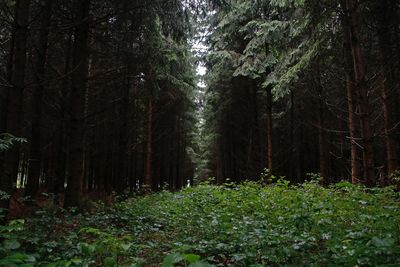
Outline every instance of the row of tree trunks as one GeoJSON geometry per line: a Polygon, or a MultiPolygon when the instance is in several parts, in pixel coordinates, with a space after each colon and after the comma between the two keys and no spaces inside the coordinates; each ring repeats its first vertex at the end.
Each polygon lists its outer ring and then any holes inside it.
{"type": "MultiPolygon", "coordinates": [[[[2,124],[5,132],[21,137],[22,119],[23,121],[23,93],[25,86],[25,78],[27,53],[27,40],[29,20],[30,4],[30,0],[17,0],[15,7],[15,19],[13,27],[13,32],[11,38],[10,57],[8,71],[9,86],[5,89],[5,100],[6,106],[5,113],[2,124]]],[[[19,160],[19,146],[14,146],[11,150],[7,151],[0,164],[4,164],[0,169],[0,188],[4,191],[10,194],[12,193],[13,184],[18,174],[19,160]]],[[[8,202],[2,201],[1,206],[6,207],[8,206],[8,202]]]]}
{"type": "MultiPolygon", "coordinates": [[[[288,87],[292,87],[296,95],[296,108],[294,108],[293,98],[277,87],[272,90],[279,93],[280,99],[274,99],[273,108],[275,112],[272,131],[271,121],[270,88],[265,89],[260,85],[277,77],[286,80],[279,75],[281,65],[271,71],[270,64],[265,64],[265,69],[260,68],[258,61],[254,56],[263,53],[259,38],[252,39],[227,29],[212,34],[221,40],[234,40],[234,42],[226,42],[222,48],[216,43],[210,47],[216,51],[234,51],[248,60],[240,61],[239,66],[226,64],[231,68],[221,72],[217,65],[210,62],[210,74],[217,74],[210,87],[210,102],[211,111],[207,111],[207,115],[212,114],[209,129],[219,135],[214,142],[213,161],[210,165],[221,183],[225,177],[230,177],[235,181],[240,181],[252,175],[255,137],[252,133],[254,129],[247,123],[250,117],[255,116],[256,111],[246,106],[250,99],[245,99],[244,93],[250,90],[244,86],[237,86],[239,78],[258,80],[255,76],[260,72],[264,74],[256,89],[259,94],[267,93],[267,99],[259,97],[259,101],[264,108],[261,122],[262,128],[261,142],[262,151],[261,156],[263,168],[268,168],[275,174],[290,177],[292,181],[301,182],[309,173],[320,172],[325,184],[337,181],[339,177],[348,177],[350,173],[349,166],[351,161],[351,178],[354,183],[363,183],[370,186],[376,185],[380,182],[387,184],[386,178],[393,174],[398,167],[399,161],[399,95],[398,79],[394,73],[399,70],[399,26],[398,19],[400,8],[398,1],[377,1],[344,0],[340,1],[312,1],[305,4],[304,14],[308,11],[309,17],[307,31],[302,33],[305,39],[318,45],[311,63],[304,68],[288,87]],[[345,41],[345,53],[342,57],[339,48],[327,44],[336,42],[340,38],[345,41]],[[344,18],[342,27],[338,27],[336,19],[344,18]],[[273,150],[274,166],[272,166],[272,145],[277,148],[273,150]],[[254,53],[254,40],[257,44],[258,51],[254,53]],[[343,70],[343,74],[338,76],[337,71],[343,70]],[[382,144],[385,144],[386,153],[383,152],[382,144]],[[219,77],[220,72],[228,76],[219,77]],[[228,75],[230,69],[235,75],[228,75]],[[214,129],[212,123],[219,125],[214,129]],[[241,90],[242,94],[234,91],[241,90]]],[[[237,28],[247,29],[247,21],[260,22],[272,19],[287,21],[287,17],[279,11],[272,15],[264,7],[269,7],[268,2],[258,6],[254,13],[248,14],[245,21],[232,21],[237,28]]],[[[281,45],[273,43],[265,44],[265,56],[274,55],[273,51],[269,51],[269,44],[275,48],[281,45]]],[[[285,38],[280,38],[286,49],[297,44],[297,40],[290,40],[286,45],[285,38]]],[[[290,67],[285,73],[292,73],[290,67]]],[[[266,28],[263,34],[269,34],[266,28]]]]}
{"type": "MultiPolygon", "coordinates": [[[[1,49],[10,42],[10,51],[1,54],[0,133],[8,133],[28,139],[28,144],[14,148],[5,155],[0,155],[0,190],[11,194],[16,185],[26,188],[25,195],[33,198],[43,191],[65,197],[65,206],[79,206],[81,195],[94,190],[109,193],[123,193],[129,184],[130,191],[141,187],[146,177],[151,188],[158,190],[160,183],[170,181],[173,188],[177,189],[185,184],[187,161],[186,147],[189,137],[185,132],[189,130],[188,115],[192,110],[189,101],[172,100],[172,105],[182,105],[173,115],[178,121],[167,126],[169,142],[164,145],[173,152],[164,157],[163,170],[157,170],[159,165],[154,159],[159,150],[152,144],[167,139],[166,134],[157,132],[156,112],[164,112],[158,105],[159,88],[150,83],[158,83],[169,86],[162,90],[184,92],[179,86],[172,88],[168,81],[159,82],[160,75],[150,81],[144,78],[145,66],[151,65],[142,52],[153,49],[147,42],[154,44],[163,41],[164,32],[152,31],[149,36],[142,36],[149,30],[147,26],[153,23],[158,14],[164,12],[157,3],[150,1],[144,5],[155,7],[150,10],[137,3],[141,1],[125,1],[118,3],[107,1],[99,3],[87,0],[56,1],[44,0],[32,1],[18,0],[5,2],[1,6],[15,8],[15,23],[8,28],[8,22],[2,20],[7,29],[1,29],[1,49]],[[154,94],[148,102],[146,88],[152,88],[154,94]],[[4,81],[6,66],[8,80],[4,81]],[[178,135],[173,131],[183,131],[178,135]],[[9,53],[10,60],[5,59],[9,53]]],[[[8,11],[0,10],[1,19],[10,17],[8,11]]],[[[183,63],[187,56],[179,53],[183,63]]],[[[165,56],[156,54],[161,58],[165,56]]]]}
{"type": "Polygon", "coordinates": [[[342,6],[345,18],[347,33],[350,43],[353,65],[355,88],[358,99],[359,110],[361,121],[361,134],[363,150],[363,169],[364,177],[363,182],[367,185],[371,186],[376,183],[375,174],[375,168],[373,134],[370,120],[369,99],[368,88],[366,79],[365,62],[360,41],[360,32],[359,32],[357,7],[359,3],[355,0],[342,0],[342,6]]]}
{"type": "MultiPolygon", "coordinates": [[[[348,96],[349,116],[349,127],[351,143],[352,180],[354,183],[361,182],[371,186],[377,183],[377,177],[375,173],[374,146],[374,135],[372,130],[369,103],[369,92],[366,77],[366,70],[365,61],[360,40],[359,16],[357,8],[360,3],[355,0],[342,0],[341,3],[344,14],[344,20],[343,27],[345,31],[345,50],[349,50],[350,56],[345,54],[347,62],[351,61],[351,67],[346,75],[348,96]],[[362,148],[362,154],[363,162],[362,166],[363,174],[363,179],[361,179],[361,170],[358,159],[358,153],[359,147],[362,148]],[[360,125],[357,124],[359,119],[360,125]],[[359,127],[360,133],[357,132],[359,127]]],[[[395,8],[388,1],[384,0],[379,5],[379,16],[377,33],[379,46],[380,84],[384,123],[384,137],[386,152],[386,173],[389,178],[398,168],[398,162],[399,146],[397,138],[396,111],[395,107],[396,103],[396,82],[394,78],[395,67],[391,59],[393,43],[391,30],[393,27],[390,22],[393,17],[395,8]]],[[[382,184],[386,184],[390,183],[389,179],[378,181],[382,184]]]]}

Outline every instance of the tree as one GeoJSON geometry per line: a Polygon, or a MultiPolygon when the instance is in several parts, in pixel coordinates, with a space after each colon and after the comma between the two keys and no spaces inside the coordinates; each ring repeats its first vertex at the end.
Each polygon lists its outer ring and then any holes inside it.
{"type": "MultiPolygon", "coordinates": [[[[15,136],[21,136],[23,113],[23,94],[25,87],[26,66],[27,48],[27,41],[29,20],[30,2],[29,0],[19,0],[15,2],[15,16],[10,45],[8,74],[7,75],[10,86],[6,88],[6,106],[4,120],[3,124],[5,131],[15,136]]],[[[4,161],[1,163],[5,165],[0,170],[1,185],[0,186],[6,193],[11,194],[17,177],[19,164],[19,146],[15,146],[7,151],[3,157],[4,161]]]]}
{"type": "Polygon", "coordinates": [[[73,71],[71,75],[70,109],[69,112],[71,117],[70,120],[68,139],[69,150],[68,155],[68,172],[66,193],[64,206],[68,207],[73,206],[79,206],[80,197],[82,190],[84,175],[84,150],[85,118],[85,97],[87,89],[87,84],[89,57],[89,31],[90,19],[89,15],[90,9],[90,0],[75,1],[75,7],[76,13],[74,21],[75,25],[75,29],[73,51],[73,58],[72,67],[73,71]]]}
{"type": "Polygon", "coordinates": [[[205,124],[214,137],[207,146],[213,153],[210,157],[209,165],[220,182],[219,176],[240,180],[244,176],[257,177],[257,173],[241,173],[243,158],[267,159],[263,166],[272,166],[272,154],[274,158],[274,174],[282,174],[297,182],[304,180],[308,172],[319,172],[326,184],[335,181],[334,177],[350,177],[354,183],[361,182],[372,187],[376,183],[378,174],[384,181],[398,166],[396,134],[398,117],[394,108],[397,97],[394,93],[393,72],[396,67],[392,64],[381,64],[390,61],[388,55],[393,53],[393,42],[398,36],[394,15],[398,10],[398,4],[354,1],[329,2],[313,1],[231,1],[230,5],[219,5],[210,19],[212,31],[210,39],[211,51],[208,57],[208,87],[205,118],[209,121],[205,124]],[[259,156],[251,149],[243,149],[250,146],[239,141],[244,137],[253,142],[246,131],[252,132],[261,128],[266,135],[258,138],[260,146],[268,149],[259,156]],[[257,101],[252,101],[250,96],[240,95],[236,91],[245,91],[248,87],[243,84],[237,88],[238,76],[257,83],[257,101]],[[249,121],[248,114],[258,117],[257,111],[244,108],[248,101],[264,107],[262,115],[266,120],[256,119],[257,124],[247,125],[242,121],[249,121]],[[377,153],[379,131],[384,138],[386,150],[386,158],[377,153]],[[366,17],[373,18],[370,27],[365,22],[366,17]],[[371,42],[360,44],[368,35],[371,42]],[[380,97],[383,101],[380,108],[376,104],[380,97]],[[236,115],[231,107],[242,110],[236,115]],[[344,42],[343,50],[336,45],[344,42]],[[240,136],[233,136],[232,131],[238,132],[240,136]],[[387,165],[387,171],[378,167],[387,165]],[[379,115],[384,119],[380,124],[379,115]],[[271,99],[274,107],[271,112],[271,99]],[[376,95],[378,88],[381,93],[376,95]],[[227,119],[230,123],[224,124],[227,119]]]}
{"type": "Polygon", "coordinates": [[[342,7],[347,25],[345,34],[349,35],[350,45],[352,55],[355,80],[355,86],[358,96],[358,102],[360,110],[361,126],[361,131],[363,146],[363,156],[364,178],[364,182],[369,185],[375,185],[375,174],[374,170],[375,166],[374,159],[373,135],[370,123],[370,115],[368,95],[368,90],[366,80],[365,61],[360,42],[359,21],[357,9],[359,4],[358,1],[347,0],[340,3],[342,7]]]}
{"type": "Polygon", "coordinates": [[[32,104],[32,119],[30,149],[26,195],[29,196],[34,197],[38,191],[40,174],[42,149],[41,142],[41,127],[42,107],[45,78],[46,62],[48,46],[48,40],[50,28],[52,12],[52,8],[54,1],[47,0],[43,2],[43,6],[41,12],[42,14],[38,39],[36,49],[37,53],[35,65],[36,69],[35,72],[35,81],[36,85],[34,89],[32,104]]]}

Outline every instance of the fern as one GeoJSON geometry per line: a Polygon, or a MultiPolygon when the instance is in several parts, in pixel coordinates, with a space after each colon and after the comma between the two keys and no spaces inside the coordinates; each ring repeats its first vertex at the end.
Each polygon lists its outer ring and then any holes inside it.
{"type": "Polygon", "coordinates": [[[10,149],[10,148],[16,144],[22,144],[27,142],[27,140],[23,138],[13,136],[12,134],[7,133],[4,133],[0,134],[0,152],[3,152],[10,149]]]}

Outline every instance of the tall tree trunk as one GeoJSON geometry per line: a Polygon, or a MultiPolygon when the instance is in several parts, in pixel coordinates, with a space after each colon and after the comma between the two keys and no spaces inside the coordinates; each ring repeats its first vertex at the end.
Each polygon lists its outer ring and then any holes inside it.
{"type": "MultiPolygon", "coordinates": [[[[342,22],[342,26],[344,30],[345,34],[345,39],[343,49],[343,56],[345,64],[346,90],[347,94],[348,112],[348,124],[349,134],[351,149],[351,156],[350,160],[351,170],[351,180],[353,184],[361,183],[362,178],[362,173],[360,161],[359,143],[360,141],[359,133],[360,125],[360,119],[357,112],[357,101],[355,89],[354,72],[354,65],[352,59],[351,47],[350,43],[351,43],[349,31],[348,26],[349,28],[348,22],[346,18],[342,22]]],[[[343,1],[342,5],[346,4],[343,1]]]]}
{"type": "Polygon", "coordinates": [[[361,121],[361,128],[363,148],[364,183],[372,187],[375,183],[375,172],[374,170],[375,166],[374,158],[373,135],[370,120],[370,114],[368,96],[368,92],[366,80],[365,63],[360,42],[358,23],[358,16],[357,9],[358,1],[352,0],[342,0],[342,7],[345,14],[350,42],[352,56],[354,68],[355,80],[355,85],[357,90],[361,121]]]}
{"type": "MultiPolygon", "coordinates": [[[[139,189],[137,188],[138,164],[138,157],[139,159],[138,150],[137,131],[136,127],[132,127],[132,134],[129,136],[131,137],[130,150],[132,154],[132,158],[133,158],[130,162],[132,170],[131,176],[130,179],[130,190],[132,193],[134,189],[139,189]]],[[[133,108],[132,122],[133,126],[138,124],[137,115],[137,106],[135,98],[136,98],[136,89],[137,91],[136,87],[135,90],[132,108],[133,108]]]]}
{"type": "MultiPolygon", "coordinates": [[[[10,50],[10,63],[8,76],[10,80],[9,82],[11,86],[6,89],[6,98],[5,102],[7,105],[3,123],[5,131],[16,136],[20,137],[21,135],[23,115],[23,93],[25,85],[25,75],[27,51],[27,37],[29,20],[30,0],[17,0],[15,7],[15,17],[12,40],[12,46],[10,50]]],[[[0,174],[0,188],[7,193],[12,193],[12,188],[17,179],[19,163],[19,147],[17,145],[5,153],[3,164],[4,164],[0,174]]],[[[1,206],[6,207],[8,204],[4,202],[1,206]]]]}
{"type": "Polygon", "coordinates": [[[252,173],[251,177],[255,179],[258,178],[263,168],[263,162],[261,157],[262,147],[260,144],[261,140],[260,122],[259,115],[259,110],[257,94],[257,84],[254,80],[250,82],[251,90],[252,112],[252,124],[253,122],[252,128],[254,128],[252,136],[252,155],[251,155],[253,163],[252,164],[252,173]]]}
{"type": "MultiPolygon", "coordinates": [[[[91,126],[90,128],[91,123],[90,119],[93,117],[88,115],[91,111],[91,99],[92,97],[90,87],[86,86],[85,94],[83,122],[84,128],[84,133],[82,137],[83,139],[83,148],[84,146],[83,153],[83,176],[81,191],[87,191],[87,184],[88,178],[90,174],[91,160],[92,159],[91,155],[93,151],[94,133],[91,126]]],[[[96,56],[89,55],[88,62],[88,71],[86,76],[88,77],[92,76],[92,69],[93,61],[96,62],[96,56]]],[[[88,48],[91,47],[89,43],[88,48]]]]}
{"type": "Polygon", "coordinates": [[[273,133],[272,104],[272,90],[271,88],[267,88],[267,167],[270,173],[274,172],[273,171],[273,133]]]}
{"type": "Polygon", "coordinates": [[[361,173],[361,168],[359,160],[359,147],[358,143],[359,138],[357,133],[358,133],[357,129],[359,128],[359,119],[356,113],[356,101],[354,95],[354,88],[353,69],[351,64],[350,53],[346,57],[348,62],[346,72],[346,84],[347,92],[348,114],[348,121],[351,146],[351,180],[353,184],[359,183],[362,176],[361,173]]]}
{"type": "Polygon", "coordinates": [[[173,163],[175,167],[175,172],[174,177],[175,177],[174,181],[174,185],[173,189],[175,190],[179,190],[180,189],[181,181],[182,178],[180,174],[180,169],[181,149],[181,130],[180,119],[178,115],[175,119],[176,131],[177,135],[176,136],[176,143],[174,144],[175,148],[175,155],[173,163]]]}
{"type": "Polygon", "coordinates": [[[253,179],[257,177],[256,167],[257,153],[257,149],[258,147],[254,145],[257,141],[257,124],[258,120],[257,113],[257,105],[256,90],[255,84],[251,80],[247,80],[245,86],[247,90],[247,94],[246,98],[248,99],[249,103],[249,107],[248,111],[250,116],[248,121],[249,125],[247,135],[248,137],[246,147],[247,145],[246,153],[247,157],[244,165],[245,169],[244,176],[253,179]]]}
{"type": "Polygon", "coordinates": [[[384,115],[385,139],[387,162],[387,172],[388,176],[392,175],[398,168],[398,162],[397,151],[398,143],[395,136],[395,113],[394,104],[395,96],[394,92],[395,84],[393,72],[394,72],[394,68],[393,63],[390,58],[392,54],[391,48],[392,42],[390,34],[390,26],[388,20],[390,16],[388,2],[387,0],[382,0],[381,7],[381,18],[378,36],[380,49],[381,79],[382,100],[384,115]]]}
{"type": "Polygon", "coordinates": [[[153,108],[153,104],[151,96],[150,96],[148,100],[148,104],[147,125],[147,140],[146,161],[146,167],[144,184],[150,188],[154,187],[153,186],[152,173],[152,124],[153,108]]]}
{"type": "Polygon", "coordinates": [[[295,98],[293,90],[290,90],[290,141],[290,156],[289,154],[291,166],[290,167],[290,179],[293,181],[297,181],[299,177],[296,177],[296,164],[297,160],[296,159],[296,155],[297,151],[295,149],[294,135],[295,131],[294,119],[295,109],[295,98]]]}
{"type": "MultiPolygon", "coordinates": [[[[394,112],[392,107],[393,103],[392,102],[393,98],[388,85],[387,79],[384,74],[381,78],[382,80],[381,88],[382,92],[382,99],[384,115],[385,135],[386,156],[387,160],[387,172],[388,176],[392,175],[398,168],[398,161],[397,152],[398,142],[396,139],[394,131],[395,131],[395,126],[393,118],[394,112]]],[[[382,73],[386,73],[385,68],[386,67],[382,67],[382,73]]]]}
{"type": "MultiPolygon", "coordinates": [[[[398,32],[394,34],[394,40],[396,55],[396,57],[395,62],[396,60],[395,82],[396,86],[394,98],[395,98],[395,102],[396,122],[400,122],[400,33],[398,32]]],[[[396,128],[394,134],[398,141],[400,138],[400,126],[396,128]]],[[[400,156],[400,145],[398,145],[397,154],[399,158],[400,156]]],[[[398,14],[400,14],[400,6],[397,11],[398,14]]],[[[400,19],[397,19],[399,23],[400,19]]]]}
{"type": "Polygon", "coordinates": [[[321,79],[320,66],[319,58],[317,58],[316,63],[316,84],[318,96],[318,115],[317,113],[318,121],[318,133],[319,155],[319,166],[320,174],[323,180],[324,185],[329,183],[329,179],[327,175],[326,154],[326,142],[324,124],[324,95],[323,88],[321,79]]]}
{"type": "MultiPolygon", "coordinates": [[[[273,107],[272,105],[273,103],[272,88],[273,87],[269,86],[265,89],[267,90],[266,101],[267,108],[266,112],[267,140],[267,151],[266,156],[267,156],[266,160],[267,165],[266,165],[270,175],[272,174],[273,170],[273,116],[272,111],[273,113],[273,107]]],[[[264,51],[267,58],[270,53],[270,49],[269,45],[266,41],[265,43],[264,51]]],[[[270,73],[271,72],[270,68],[266,68],[266,73],[270,73]]],[[[266,9],[264,9],[264,14],[268,14],[266,9]]]]}
{"type": "Polygon", "coordinates": [[[128,184],[128,174],[127,169],[128,155],[127,151],[128,137],[128,118],[129,104],[130,100],[129,97],[129,93],[131,85],[129,77],[130,77],[132,68],[129,55],[126,56],[128,60],[127,65],[126,82],[125,86],[122,86],[120,95],[121,99],[120,114],[119,138],[118,147],[118,152],[117,159],[118,157],[117,168],[117,178],[118,180],[116,184],[117,188],[116,189],[118,193],[122,193],[128,184]]]}
{"type": "MultiPolygon", "coordinates": [[[[57,125],[57,137],[56,150],[55,158],[56,156],[55,176],[55,180],[51,192],[57,194],[64,193],[65,180],[66,176],[66,165],[67,155],[66,146],[67,140],[66,131],[69,127],[69,122],[67,118],[67,113],[66,109],[69,105],[70,96],[68,92],[69,86],[69,82],[68,78],[64,78],[59,93],[60,96],[59,99],[60,104],[59,121],[57,125]]],[[[68,34],[68,38],[66,44],[64,53],[65,55],[64,76],[67,77],[70,71],[72,55],[71,56],[72,46],[72,30],[68,34]]]]}
{"type": "Polygon", "coordinates": [[[85,108],[85,98],[87,82],[89,58],[88,42],[89,36],[89,18],[90,0],[75,0],[76,12],[75,24],[76,22],[74,41],[72,82],[70,100],[70,111],[71,117],[68,138],[69,136],[68,169],[67,186],[64,206],[68,207],[73,206],[78,206],[82,189],[82,185],[84,173],[84,136],[85,120],[84,116],[85,108]]]}
{"type": "Polygon", "coordinates": [[[41,149],[42,151],[41,142],[41,127],[42,105],[45,77],[45,69],[48,46],[49,29],[51,21],[53,0],[45,0],[43,4],[41,21],[38,44],[37,51],[35,79],[36,86],[33,90],[32,105],[32,124],[30,146],[30,151],[28,163],[28,175],[27,180],[26,195],[33,197],[35,196],[39,188],[40,168],[42,156],[41,149]]]}

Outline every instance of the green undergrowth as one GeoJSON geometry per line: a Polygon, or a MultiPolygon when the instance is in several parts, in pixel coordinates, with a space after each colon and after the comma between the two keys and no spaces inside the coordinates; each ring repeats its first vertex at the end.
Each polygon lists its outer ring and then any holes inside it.
{"type": "Polygon", "coordinates": [[[0,237],[3,241],[0,250],[0,266],[188,266],[192,267],[221,266],[400,266],[400,213],[399,194],[392,189],[367,189],[343,182],[326,189],[313,182],[298,186],[290,186],[286,183],[264,187],[256,183],[249,182],[237,186],[232,184],[221,186],[204,185],[185,189],[177,193],[165,192],[129,199],[107,208],[99,204],[96,211],[91,213],[79,213],[75,211],[43,211],[34,218],[16,221],[0,229],[0,237]]]}

